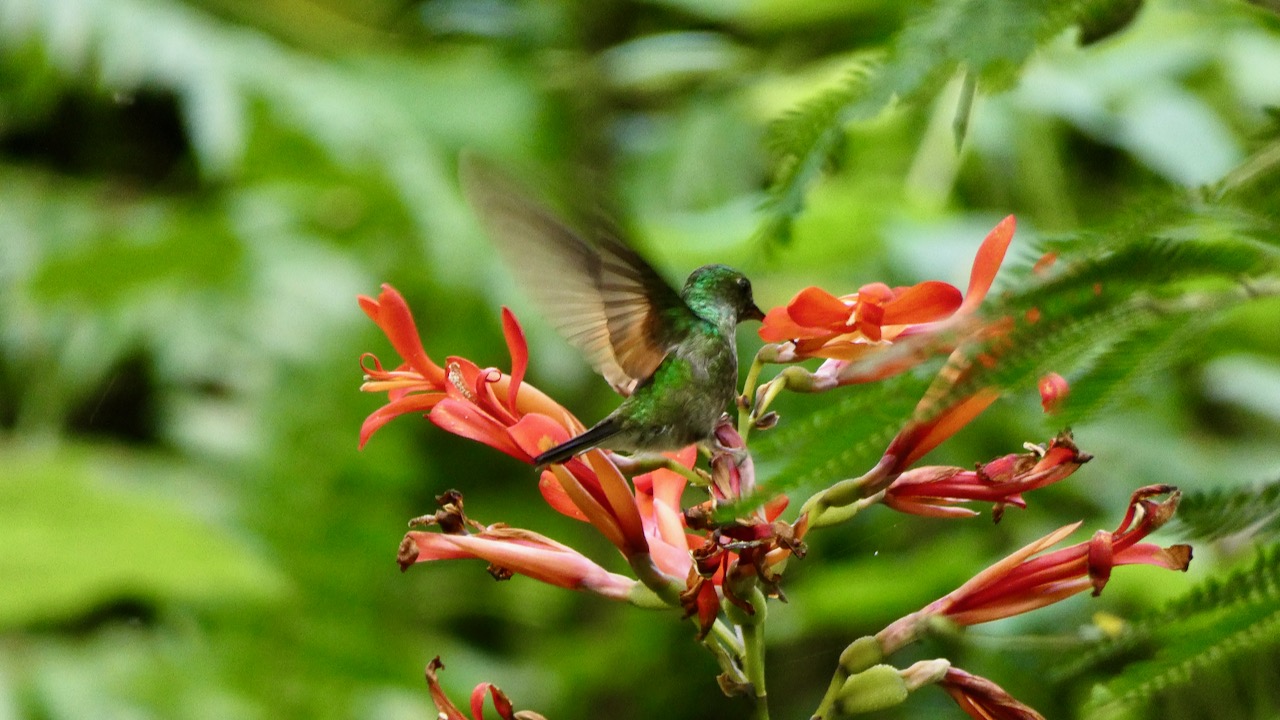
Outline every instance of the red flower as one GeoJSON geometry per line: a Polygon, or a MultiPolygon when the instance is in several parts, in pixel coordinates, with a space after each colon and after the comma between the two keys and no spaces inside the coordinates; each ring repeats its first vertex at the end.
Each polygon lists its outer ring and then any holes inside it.
{"type": "Polygon", "coordinates": [[[609,572],[577,551],[531,531],[498,525],[493,525],[473,534],[457,534],[417,531],[407,533],[401,546],[398,559],[403,570],[419,562],[459,559],[481,559],[490,563],[491,571],[496,577],[505,578],[515,572],[552,585],[573,590],[587,590],[615,600],[627,601],[637,582],[630,578],[609,572]]]}
{"type": "Polygon", "coordinates": [[[1174,487],[1156,484],[1135,491],[1125,518],[1114,532],[1098,531],[1089,541],[1032,558],[1036,554],[1059,542],[1079,527],[1080,523],[1065,526],[1019,550],[978,574],[956,590],[922,609],[895,622],[877,635],[886,654],[913,640],[930,617],[940,616],[960,625],[965,626],[1006,618],[1046,606],[1089,589],[1096,595],[1101,592],[1116,565],[1143,564],[1185,571],[1191,559],[1191,547],[1177,544],[1168,548],[1138,542],[1170,519],[1181,495],[1174,487]],[[1156,502],[1149,498],[1169,493],[1167,501],[1156,502]]]}
{"type": "Polygon", "coordinates": [[[957,467],[927,466],[909,470],[900,475],[887,489],[884,501],[887,506],[902,512],[933,517],[969,517],[979,513],[957,505],[974,500],[995,503],[994,513],[997,521],[1004,505],[1026,508],[1022,493],[1049,485],[1070,476],[1079,466],[1091,459],[1090,455],[1079,452],[1068,432],[1055,437],[1046,448],[1031,445],[1032,452],[1002,456],[971,471],[957,467]]]}
{"type": "Polygon", "coordinates": [[[413,526],[439,526],[440,532],[411,531],[406,534],[399,549],[398,558],[402,571],[419,562],[459,559],[481,559],[490,562],[489,572],[497,579],[509,579],[515,572],[562,588],[592,591],[613,599],[627,600],[637,584],[634,580],[608,572],[575,550],[536,533],[499,524],[486,526],[467,517],[462,494],[454,489],[435,497],[439,508],[434,514],[411,520],[413,526]]]}
{"type": "Polygon", "coordinates": [[[906,370],[924,359],[919,353],[899,357],[871,371],[850,370],[851,363],[882,352],[896,340],[933,333],[975,311],[992,285],[1013,235],[1015,224],[1014,216],[1008,216],[991,231],[980,247],[975,259],[967,291],[963,297],[957,288],[941,281],[926,281],[910,287],[891,288],[881,283],[866,284],[856,293],[839,297],[817,287],[803,289],[784,307],[777,307],[767,313],[759,335],[767,342],[789,342],[790,348],[779,353],[778,360],[783,362],[815,357],[830,359],[816,374],[821,377],[839,377],[840,385],[882,379],[906,370]]]}
{"type": "Polygon", "coordinates": [[[490,683],[480,683],[473,689],[470,699],[471,719],[463,714],[445,694],[438,680],[437,671],[445,668],[440,658],[436,656],[426,668],[425,674],[433,702],[439,714],[439,720],[484,720],[483,708],[485,695],[489,693],[500,720],[545,720],[544,716],[531,711],[514,711],[513,705],[502,691],[490,683]]]}
{"type": "Polygon", "coordinates": [[[956,668],[949,668],[939,684],[956,702],[966,713],[976,720],[1044,720],[1043,716],[1033,709],[1015,699],[1004,690],[991,681],[956,668]]]}
{"type": "MultiPolygon", "coordinates": [[[[700,536],[691,535],[682,507],[682,496],[688,482],[685,476],[671,470],[660,469],[636,476],[633,480],[635,488],[635,500],[654,561],[661,570],[676,578],[686,578],[692,566],[691,547],[697,547],[704,541],[700,536]]],[[[697,457],[695,445],[669,456],[686,467],[692,467],[697,457]]]]}
{"type": "Polygon", "coordinates": [[[1055,412],[1068,395],[1070,389],[1067,381],[1060,374],[1050,372],[1038,381],[1038,389],[1040,393],[1044,412],[1051,414],[1055,412]]]}
{"type": "MultiPolygon", "coordinates": [[[[504,307],[502,314],[504,334],[512,360],[510,375],[493,368],[482,369],[466,358],[448,357],[443,370],[424,351],[412,316],[402,296],[387,284],[377,300],[362,296],[358,299],[365,312],[381,327],[405,362],[393,371],[384,370],[377,358],[367,354],[362,358],[367,381],[360,388],[370,392],[388,391],[390,402],[366,418],[360,433],[362,447],[372,433],[395,417],[407,413],[429,412],[429,419],[444,430],[484,443],[524,462],[531,462],[539,453],[585,430],[571,413],[523,380],[528,364],[528,350],[523,331],[513,314],[504,307]]],[[[595,450],[543,473],[540,488],[551,506],[571,516],[590,522],[627,556],[648,551],[632,491],[618,470],[601,451],[595,450]]]]}
{"type": "Polygon", "coordinates": [[[528,363],[528,349],[523,332],[513,314],[504,307],[502,313],[504,333],[512,360],[512,371],[509,375],[492,368],[482,369],[466,358],[448,357],[444,369],[435,364],[424,350],[411,313],[402,296],[388,284],[376,300],[363,295],[358,298],[361,308],[384,332],[404,362],[394,370],[384,370],[379,360],[370,353],[361,357],[366,379],[360,390],[368,392],[387,392],[390,402],[370,415],[363,423],[360,434],[360,447],[364,446],[373,433],[392,419],[402,414],[429,412],[430,421],[449,432],[485,443],[509,455],[528,462],[533,458],[512,438],[512,432],[529,413],[544,416],[562,428],[567,437],[581,432],[585,428],[573,415],[535,388],[522,382],[528,363]]]}

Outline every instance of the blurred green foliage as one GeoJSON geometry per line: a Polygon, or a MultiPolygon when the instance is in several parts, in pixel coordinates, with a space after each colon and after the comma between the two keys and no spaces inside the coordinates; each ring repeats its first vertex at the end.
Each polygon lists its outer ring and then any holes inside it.
{"type": "MultiPolygon", "coordinates": [[[[1150,230],[1276,249],[1280,20],[1265,4],[1212,0],[1091,1],[651,0],[642,3],[478,0],[0,0],[0,718],[432,718],[420,669],[437,654],[456,698],[483,679],[554,720],[743,717],[745,701],[722,698],[687,623],[516,579],[496,585],[477,563],[443,563],[398,574],[393,557],[407,519],[432,509],[434,494],[458,486],[476,519],[531,528],[605,559],[615,555],[591,530],[547,510],[528,468],[420,422],[397,420],[357,453],[356,430],[380,400],[359,394],[359,353],[389,349],[353,299],[391,281],[411,300],[429,352],[506,367],[497,307],[515,307],[532,338],[532,380],[590,421],[616,401],[511,284],[458,194],[456,154],[471,147],[517,167],[540,167],[568,187],[589,167],[601,201],[615,204],[639,247],[673,278],[706,261],[733,262],[751,273],[761,306],[779,305],[807,284],[847,293],[870,281],[964,280],[974,247],[1001,215],[1020,218],[1009,271],[1016,279],[1046,247],[1068,253],[1150,230]]],[[[807,718],[845,644],[934,599],[1012,548],[1070,520],[1112,529],[1134,487],[1159,481],[1202,492],[1196,560],[1188,577],[1149,569],[1118,573],[1100,599],[1083,598],[922,647],[993,679],[1049,717],[1081,717],[1141,684],[1102,662],[1053,672],[1063,655],[1096,647],[1103,634],[1092,613],[1135,619],[1151,638],[1163,603],[1239,564],[1274,572],[1251,548],[1275,540],[1275,485],[1251,502],[1248,488],[1280,477],[1280,302],[1271,297],[1111,335],[1082,374],[1102,387],[1071,412],[1078,443],[1098,458],[1068,482],[1040,492],[1002,521],[944,522],[877,512],[811,538],[810,559],[793,564],[768,628],[775,718],[807,718]],[[1222,538],[1203,519],[1229,501],[1259,520],[1222,538]]],[[[1057,431],[1026,391],[1010,397],[934,454],[936,462],[970,466],[1057,431]]],[[[1152,700],[1164,717],[1274,717],[1275,662],[1204,674],[1195,703],[1152,700]]],[[[823,396],[783,398],[783,424],[763,467],[779,470],[788,427],[846,427],[823,435],[877,454],[885,429],[823,396]]],[[[923,691],[892,717],[959,717],[942,693],[923,691]]],[[[1276,653],[1275,621],[1254,621],[1267,606],[1240,601],[1250,618],[1254,651],[1276,653]]],[[[789,477],[804,493],[821,479],[789,477]]]]}

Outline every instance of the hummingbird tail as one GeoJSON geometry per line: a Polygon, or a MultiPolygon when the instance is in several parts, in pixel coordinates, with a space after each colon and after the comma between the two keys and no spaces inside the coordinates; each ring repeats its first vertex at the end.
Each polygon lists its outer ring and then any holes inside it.
{"type": "Polygon", "coordinates": [[[559,445],[554,447],[534,458],[534,466],[540,469],[551,464],[562,463],[580,453],[597,446],[602,442],[618,433],[621,429],[621,423],[614,418],[607,418],[583,433],[559,445]]]}

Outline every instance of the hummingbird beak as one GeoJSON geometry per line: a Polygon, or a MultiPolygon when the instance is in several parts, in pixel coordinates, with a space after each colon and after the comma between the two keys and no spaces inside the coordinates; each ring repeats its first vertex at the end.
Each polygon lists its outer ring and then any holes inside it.
{"type": "Polygon", "coordinates": [[[763,321],[765,318],[765,314],[756,304],[752,303],[742,314],[739,320],[750,320],[763,321]]]}

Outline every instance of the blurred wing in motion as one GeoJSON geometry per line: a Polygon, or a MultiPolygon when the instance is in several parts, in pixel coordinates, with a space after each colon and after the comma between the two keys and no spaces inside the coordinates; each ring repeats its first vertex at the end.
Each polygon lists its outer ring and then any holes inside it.
{"type": "Polygon", "coordinates": [[[592,366],[620,393],[628,396],[637,382],[650,376],[695,317],[676,291],[633,250],[614,237],[603,236],[597,244],[589,243],[542,205],[532,200],[520,186],[483,160],[469,155],[462,157],[460,173],[464,192],[510,269],[563,337],[583,352],[592,366]]]}

